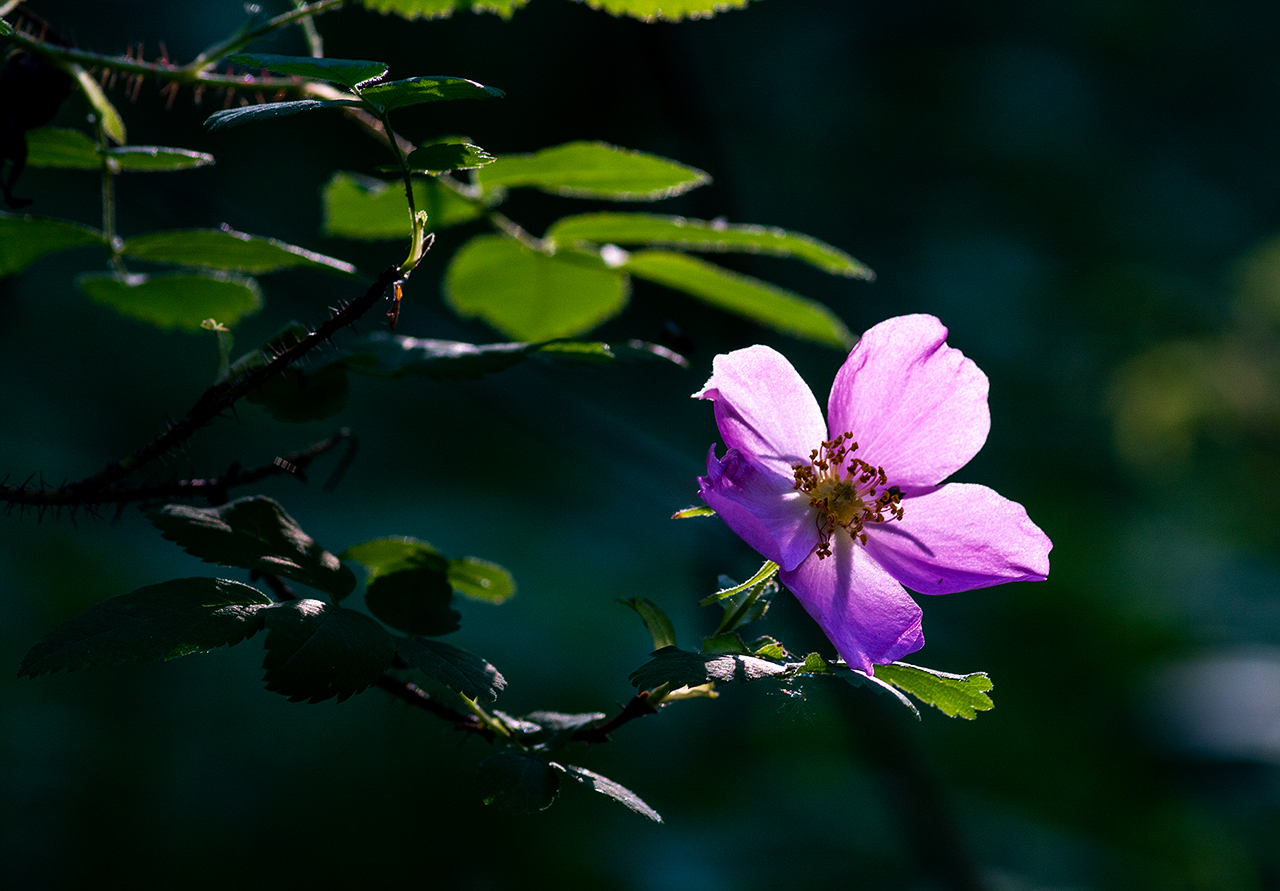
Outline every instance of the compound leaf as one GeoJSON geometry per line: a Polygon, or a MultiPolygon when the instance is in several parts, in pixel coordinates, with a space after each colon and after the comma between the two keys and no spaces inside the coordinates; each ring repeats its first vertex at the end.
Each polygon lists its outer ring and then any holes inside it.
{"type": "Polygon", "coordinates": [[[27,134],[28,165],[33,167],[100,171],[105,156],[113,172],[161,172],[194,168],[214,164],[213,155],[188,149],[158,146],[121,146],[101,152],[97,143],[80,131],[66,128],[47,127],[30,130],[27,134]]]}
{"type": "Polygon", "coordinates": [[[532,187],[561,196],[626,201],[653,201],[681,194],[711,181],[710,176],[703,171],[654,155],[626,149],[601,142],[578,141],[544,149],[532,154],[501,155],[477,175],[486,191],[498,187],[532,187]]]}
{"type": "Polygon", "coordinates": [[[267,688],[286,696],[292,701],[319,702],[336,696],[339,702],[376,683],[390,665],[395,649],[391,636],[375,621],[362,613],[310,599],[302,599],[278,604],[263,612],[267,632],[264,682],[267,688]]]}
{"type": "Polygon", "coordinates": [[[442,684],[472,699],[494,700],[506,685],[505,678],[496,668],[481,657],[442,641],[417,638],[399,638],[395,640],[396,654],[410,667],[420,671],[442,684]]]}
{"type": "Polygon", "coordinates": [[[165,329],[180,329],[193,332],[202,330],[203,320],[213,318],[230,328],[243,317],[259,310],[262,305],[261,289],[255,280],[225,272],[211,271],[202,273],[124,274],[101,273],[80,275],[76,281],[77,286],[97,302],[107,305],[122,315],[165,329]]]}

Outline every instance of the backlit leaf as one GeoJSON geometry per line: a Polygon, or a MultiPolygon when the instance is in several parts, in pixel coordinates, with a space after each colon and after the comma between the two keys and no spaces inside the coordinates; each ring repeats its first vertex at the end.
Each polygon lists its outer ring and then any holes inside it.
{"type": "Polygon", "coordinates": [[[442,143],[424,146],[415,150],[407,157],[406,162],[411,170],[437,173],[454,170],[479,168],[492,163],[496,158],[477,146],[466,143],[442,143]]]}
{"type": "Polygon", "coordinates": [[[265,69],[279,75],[294,75],[337,83],[353,88],[356,84],[386,73],[388,67],[385,63],[374,61],[321,58],[267,54],[240,53],[227,57],[226,61],[260,70],[265,69]]]}
{"type": "Polygon", "coordinates": [[[949,716],[973,720],[978,712],[992,709],[995,705],[986,693],[994,687],[988,675],[980,672],[963,675],[951,674],[900,662],[887,665],[879,665],[874,668],[876,677],[908,693],[926,704],[934,706],[949,716]]]}
{"type": "Polygon", "coordinates": [[[282,269],[301,266],[352,275],[356,267],[343,261],[270,238],[254,236],[227,228],[211,230],[169,230],[144,234],[128,239],[123,246],[123,254],[145,261],[222,269],[253,274],[269,273],[282,269]]]}
{"type": "Polygon", "coordinates": [[[678,511],[672,515],[672,519],[683,519],[716,515],[714,510],[708,506],[704,505],[697,505],[678,511]]]}
{"type": "Polygon", "coordinates": [[[47,127],[28,131],[28,164],[33,167],[89,170],[100,171],[105,155],[113,172],[160,172],[187,169],[214,164],[214,157],[206,153],[180,148],[157,146],[123,146],[108,149],[105,153],[100,153],[97,143],[81,132],[75,129],[47,127]]]}
{"type": "MultiPolygon", "coordinates": [[[[362,240],[408,239],[411,226],[402,183],[385,181],[352,173],[338,172],[333,175],[322,191],[323,219],[322,230],[325,235],[362,240]]],[[[476,201],[469,201],[453,190],[434,181],[414,180],[413,185],[415,207],[428,212],[428,228],[436,231],[474,219],[486,212],[484,205],[476,201]]]]}
{"type": "Polygon", "coordinates": [[[423,566],[433,566],[443,571],[448,560],[441,552],[427,543],[411,537],[387,537],[369,541],[349,547],[338,556],[342,559],[360,563],[367,571],[367,582],[371,583],[379,577],[423,566]]]}
{"type": "Polygon", "coordinates": [[[629,288],[626,276],[585,255],[564,251],[549,257],[502,236],[486,235],[473,238],[454,255],[446,272],[444,286],[446,302],[462,317],[480,317],[502,333],[520,340],[541,341],[578,335],[589,331],[620,312],[628,302],[629,288]]]}
{"type": "Polygon", "coordinates": [[[719,223],[681,217],[634,213],[594,213],[561,218],[547,230],[546,236],[562,246],[586,241],[598,245],[647,245],[668,246],[693,251],[760,253],[801,260],[829,273],[867,279],[874,278],[872,271],[848,254],[809,236],[773,227],[719,223]]]}
{"type": "Polygon", "coordinates": [[[137,274],[119,275],[107,273],[82,275],[75,280],[78,287],[96,301],[109,306],[120,314],[166,329],[201,330],[202,321],[211,317],[228,326],[233,326],[243,317],[259,310],[262,305],[261,290],[253,279],[222,272],[172,273],[150,275],[137,274]]]}
{"type": "Polygon", "coordinates": [[[703,171],[654,155],[621,148],[601,142],[573,142],[527,154],[502,155],[477,175],[486,191],[498,187],[531,187],[562,196],[615,200],[651,201],[678,195],[711,181],[710,176],[703,171]]]}
{"type": "Polygon", "coordinates": [[[658,813],[649,806],[633,792],[612,780],[590,770],[574,765],[562,765],[552,762],[550,766],[563,772],[597,792],[605,795],[623,804],[631,810],[656,822],[661,823],[662,819],[658,813]]]}
{"type": "MultiPolygon", "coordinates": [[[[772,561],[766,561],[758,571],[750,578],[744,582],[726,587],[700,602],[699,605],[704,606],[731,597],[770,579],[777,573],[779,566],[772,561]]],[[[688,510],[696,510],[695,507],[688,510]]]]}
{"type": "Polygon", "coordinates": [[[507,570],[497,564],[474,557],[465,557],[449,561],[447,573],[449,582],[455,592],[470,599],[496,604],[503,603],[515,594],[516,586],[513,578],[507,570]]]}
{"type": "Polygon", "coordinates": [[[851,347],[855,340],[843,322],[826,306],[795,293],[762,281],[683,254],[657,251],[633,252],[621,268],[635,276],[681,291],[718,308],[750,319],[768,328],[825,345],[845,349],[851,347]]]}
{"type": "Polygon", "coordinates": [[[339,702],[376,683],[390,665],[394,652],[393,639],[378,623],[364,614],[316,600],[304,599],[277,604],[263,613],[267,631],[264,681],[267,689],[281,693],[293,701],[319,702],[336,696],[339,702]]]}
{"type": "Polygon", "coordinates": [[[529,814],[546,809],[554,802],[559,788],[558,774],[544,760],[515,752],[508,751],[489,757],[479,765],[477,778],[484,804],[495,804],[518,813],[529,814]]]}
{"type": "Polygon", "coordinates": [[[106,96],[95,77],[78,64],[72,63],[69,68],[89,102],[97,114],[106,136],[120,146],[127,142],[127,135],[124,123],[118,112],[106,96]]]}
{"type": "Polygon", "coordinates": [[[400,638],[395,641],[397,655],[412,668],[419,670],[444,685],[474,700],[494,700],[506,685],[505,679],[495,667],[480,657],[442,641],[418,638],[400,638]]]}
{"type": "Polygon", "coordinates": [[[144,514],[161,532],[165,539],[175,542],[187,552],[207,562],[242,568],[284,577],[343,598],[355,587],[354,574],[304,532],[276,501],[262,496],[250,496],[216,507],[202,508],[178,503],[144,509],[144,514]]]}
{"type": "Polygon", "coordinates": [[[386,110],[390,110],[416,104],[464,99],[480,99],[503,98],[504,92],[496,88],[489,87],[468,79],[448,76],[421,76],[407,79],[379,83],[361,91],[362,98],[386,110]]]}
{"type": "Polygon", "coordinates": [[[20,271],[47,254],[84,245],[94,244],[105,247],[104,235],[99,231],[77,223],[38,217],[0,213],[0,278],[20,271]]]}
{"type": "Polygon", "coordinates": [[[261,610],[273,602],[256,588],[233,581],[213,578],[183,578],[145,587],[97,604],[60,625],[31,649],[19,666],[19,674],[33,677],[46,672],[173,658],[238,643],[262,628],[261,610]]]}
{"type": "Polygon", "coordinates": [[[114,169],[123,172],[164,172],[196,168],[214,164],[216,159],[210,154],[181,148],[158,146],[123,146],[109,149],[105,153],[114,169]]]}
{"type": "Polygon", "coordinates": [[[684,19],[697,19],[708,18],[717,13],[745,7],[751,0],[576,0],[576,2],[584,2],[593,9],[604,11],[616,16],[626,16],[646,21],[680,21],[684,19]]]}
{"type": "Polygon", "coordinates": [[[653,641],[654,650],[660,650],[667,647],[674,647],[676,643],[674,628],[669,618],[657,604],[647,598],[633,597],[625,600],[620,599],[619,602],[635,610],[640,616],[653,641]]]}
{"type": "Polygon", "coordinates": [[[421,18],[433,19],[450,17],[454,11],[492,12],[504,19],[509,19],[515,10],[524,6],[529,0],[357,0],[361,5],[370,10],[384,13],[393,13],[403,18],[411,20],[421,18]]]}
{"type": "Polygon", "coordinates": [[[355,99],[333,99],[323,100],[306,99],[283,102],[277,102],[227,109],[216,112],[206,119],[205,126],[212,130],[262,121],[326,108],[360,106],[361,102],[355,99]]]}

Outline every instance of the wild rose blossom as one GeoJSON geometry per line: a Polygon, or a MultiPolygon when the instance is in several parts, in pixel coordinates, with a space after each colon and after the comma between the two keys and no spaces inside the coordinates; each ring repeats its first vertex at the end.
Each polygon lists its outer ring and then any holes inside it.
{"type": "Polygon", "coordinates": [[[761,344],[715,357],[709,382],[694,397],[713,400],[716,421],[727,450],[721,459],[712,445],[705,477],[699,477],[700,495],[736,534],[780,568],[779,579],[796,596],[850,666],[871,675],[876,664],[888,664],[922,647],[921,610],[903,586],[924,594],[944,594],[1014,581],[1046,579],[1051,542],[1020,505],[981,485],[942,482],[980,451],[990,428],[987,378],[970,359],[946,344],[947,329],[932,315],[911,315],[889,319],[866,331],[836,376],[829,398],[826,424],[813,393],[783,355],[761,344]]]}

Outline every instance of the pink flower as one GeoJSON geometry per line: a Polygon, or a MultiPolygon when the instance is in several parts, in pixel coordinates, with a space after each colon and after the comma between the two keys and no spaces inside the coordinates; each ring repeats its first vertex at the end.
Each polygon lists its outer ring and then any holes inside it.
{"type": "Polygon", "coordinates": [[[888,664],[924,646],[920,609],[903,586],[924,594],[944,594],[1014,581],[1046,579],[1051,542],[1019,505],[980,485],[941,482],[966,464],[984,444],[990,427],[987,377],[961,352],[946,345],[947,329],[933,316],[913,315],[889,319],[865,332],[836,376],[829,399],[827,424],[810,389],[787,360],[771,348],[759,345],[715,357],[711,379],[695,397],[710,399],[727,452],[719,459],[714,445],[709,452],[707,476],[699,478],[701,496],[743,540],[780,567],[779,580],[793,592],[851,667],[872,674],[874,664],[888,664]]]}

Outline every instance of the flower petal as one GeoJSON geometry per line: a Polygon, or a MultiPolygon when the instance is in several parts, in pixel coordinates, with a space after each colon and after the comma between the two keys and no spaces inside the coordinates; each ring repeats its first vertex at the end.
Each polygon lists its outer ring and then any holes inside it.
{"type": "Polygon", "coordinates": [[[812,555],[793,571],[781,570],[780,581],[791,590],[851,667],[872,674],[874,664],[887,664],[921,648],[925,644],[921,628],[922,611],[900,584],[873,560],[862,546],[855,544],[847,535],[832,538],[832,555],[824,559],[812,555]]]}
{"type": "Polygon", "coordinates": [[[716,421],[726,446],[738,450],[753,463],[791,483],[793,479],[792,464],[808,460],[810,454],[827,436],[820,408],[810,389],[788,361],[771,347],[757,345],[716,356],[713,362],[713,373],[705,386],[694,397],[714,400],[716,421]]]}
{"type": "Polygon", "coordinates": [[[815,514],[802,494],[794,490],[790,479],[785,480],[764,471],[750,462],[738,450],[730,449],[722,459],[717,459],[713,445],[708,455],[708,477],[699,477],[700,497],[721,516],[729,528],[766,558],[788,569],[796,567],[817,545],[818,537],[815,514]]]}
{"type": "Polygon", "coordinates": [[[913,590],[926,594],[943,594],[1017,581],[1038,581],[1047,578],[1052,541],[1029,518],[1024,508],[984,486],[954,483],[902,500],[903,519],[868,528],[867,552],[897,580],[913,590]]]}
{"type": "Polygon", "coordinates": [[[885,467],[891,483],[905,487],[936,485],[967,463],[983,446],[991,424],[987,404],[988,380],[976,364],[945,344],[947,329],[936,318],[926,315],[910,315],[888,319],[865,332],[838,373],[830,394],[828,410],[831,436],[850,431],[859,445],[858,458],[885,467]]]}

